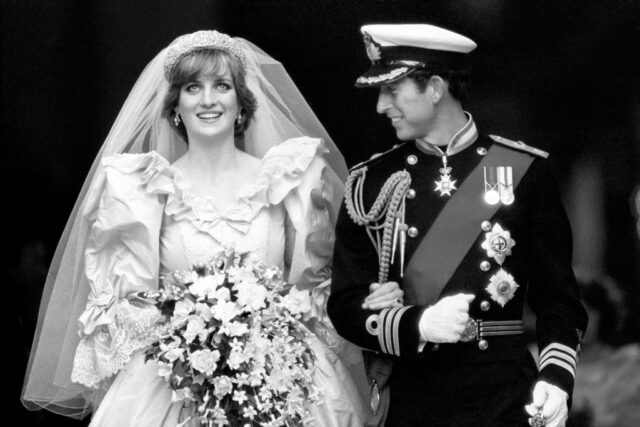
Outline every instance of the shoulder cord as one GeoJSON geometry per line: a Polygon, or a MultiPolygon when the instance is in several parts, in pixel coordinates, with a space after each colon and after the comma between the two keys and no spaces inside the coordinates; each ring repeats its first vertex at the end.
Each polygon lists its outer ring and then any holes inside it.
{"type": "Polygon", "coordinates": [[[394,173],[386,180],[371,209],[365,214],[363,195],[364,182],[366,177],[367,167],[365,166],[351,172],[345,184],[345,206],[350,217],[356,224],[366,227],[366,231],[378,254],[379,260],[378,280],[380,284],[387,281],[390,265],[392,258],[395,253],[396,236],[399,231],[404,232],[404,209],[404,202],[406,193],[411,183],[411,175],[406,171],[398,171],[394,173]]]}

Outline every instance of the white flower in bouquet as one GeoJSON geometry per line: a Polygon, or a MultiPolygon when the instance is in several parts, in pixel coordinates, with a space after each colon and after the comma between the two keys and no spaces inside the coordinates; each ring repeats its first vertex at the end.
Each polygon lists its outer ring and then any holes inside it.
{"type": "Polygon", "coordinates": [[[175,348],[173,349],[169,349],[165,352],[165,356],[167,360],[171,363],[181,358],[186,350],[182,348],[175,348]]]}
{"type": "Polygon", "coordinates": [[[223,322],[223,324],[226,324],[240,313],[236,303],[232,302],[220,302],[210,308],[213,315],[213,317],[223,322]]]}
{"type": "Polygon", "coordinates": [[[212,275],[208,276],[200,277],[189,287],[189,292],[201,299],[204,298],[208,298],[216,292],[220,283],[219,275],[212,275]]]}
{"type": "Polygon", "coordinates": [[[214,394],[216,398],[221,399],[226,395],[231,393],[233,389],[233,384],[231,380],[228,376],[221,376],[213,378],[214,394]]]}
{"type": "Polygon", "coordinates": [[[221,327],[221,331],[227,335],[233,337],[238,337],[248,333],[249,329],[247,325],[244,323],[239,322],[231,321],[221,327]]]}
{"type": "Polygon", "coordinates": [[[234,370],[239,369],[242,364],[248,361],[248,359],[242,350],[232,350],[228,358],[227,363],[230,368],[234,370]]]}
{"type": "Polygon", "coordinates": [[[230,283],[250,283],[257,284],[258,281],[254,273],[249,269],[243,267],[233,266],[227,270],[228,278],[230,283]]]}
{"type": "Polygon", "coordinates": [[[193,315],[188,318],[186,329],[183,335],[187,342],[187,343],[191,343],[196,337],[202,334],[205,339],[207,333],[205,320],[201,317],[197,315],[193,315]]]}
{"type": "Polygon", "coordinates": [[[283,302],[285,307],[290,311],[293,316],[298,315],[310,312],[311,308],[311,296],[309,290],[304,290],[300,291],[295,286],[290,289],[288,294],[284,296],[283,302]]]}
{"type": "Polygon", "coordinates": [[[189,360],[193,368],[207,375],[212,375],[217,367],[217,363],[220,359],[220,355],[219,351],[201,350],[197,350],[189,355],[189,360]]]}
{"type": "Polygon", "coordinates": [[[213,420],[213,424],[220,426],[229,424],[227,416],[225,412],[222,408],[219,407],[219,402],[217,402],[215,407],[213,408],[212,412],[213,420]]]}
{"type": "Polygon", "coordinates": [[[175,307],[173,313],[172,319],[172,323],[174,327],[179,327],[183,325],[187,320],[190,315],[195,309],[195,305],[191,300],[186,299],[184,300],[180,300],[175,303],[175,307]]]}
{"type": "Polygon", "coordinates": [[[266,298],[268,293],[266,288],[256,283],[244,282],[234,284],[234,289],[237,293],[238,302],[243,309],[247,311],[255,311],[266,307],[266,298]]]}
{"type": "Polygon", "coordinates": [[[176,389],[172,390],[172,402],[178,402],[186,400],[194,400],[193,394],[189,388],[179,388],[181,389],[176,389]]]}
{"type": "Polygon", "coordinates": [[[230,301],[231,297],[229,289],[225,287],[221,287],[216,290],[216,291],[209,295],[210,300],[211,299],[215,299],[219,301],[230,301]]]}
{"type": "Polygon", "coordinates": [[[210,305],[209,305],[205,303],[196,303],[195,306],[195,310],[196,314],[202,318],[205,322],[209,322],[213,316],[210,305]]]}
{"type": "Polygon", "coordinates": [[[246,391],[241,391],[235,390],[234,392],[233,390],[233,395],[232,399],[240,404],[248,400],[246,393],[246,391]]]}
{"type": "Polygon", "coordinates": [[[169,363],[160,361],[157,362],[158,371],[158,375],[165,379],[165,380],[169,380],[169,378],[173,373],[173,363],[169,363]]]}

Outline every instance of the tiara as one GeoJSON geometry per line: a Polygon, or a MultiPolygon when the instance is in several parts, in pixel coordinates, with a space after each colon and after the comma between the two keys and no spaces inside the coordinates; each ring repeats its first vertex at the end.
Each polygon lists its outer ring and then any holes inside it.
{"type": "Polygon", "coordinates": [[[244,53],[236,41],[228,35],[212,30],[206,30],[184,35],[177,38],[169,45],[164,67],[164,76],[168,80],[173,69],[179,60],[185,55],[195,51],[209,48],[222,50],[236,57],[240,62],[244,70],[246,70],[246,58],[244,53]]]}

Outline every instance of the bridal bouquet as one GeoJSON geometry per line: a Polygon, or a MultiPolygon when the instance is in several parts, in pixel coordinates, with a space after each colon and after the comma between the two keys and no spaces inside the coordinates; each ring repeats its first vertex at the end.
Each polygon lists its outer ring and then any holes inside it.
{"type": "Polygon", "coordinates": [[[309,419],[308,404],[319,400],[319,394],[312,384],[312,375],[316,358],[306,343],[307,331],[299,321],[300,317],[310,310],[309,292],[300,291],[284,282],[279,269],[262,265],[248,267],[243,265],[241,256],[230,251],[219,254],[211,265],[197,267],[192,271],[176,272],[164,278],[160,289],[155,295],[147,295],[167,318],[167,332],[146,351],[146,360],[156,360],[160,375],[170,383],[174,401],[189,400],[197,409],[195,415],[206,426],[239,425],[280,426],[299,425],[309,419]]]}

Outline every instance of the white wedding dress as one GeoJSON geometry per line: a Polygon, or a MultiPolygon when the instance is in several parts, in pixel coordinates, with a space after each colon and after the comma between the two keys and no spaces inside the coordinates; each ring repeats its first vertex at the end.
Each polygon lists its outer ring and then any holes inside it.
{"type": "MultiPolygon", "coordinates": [[[[222,248],[233,248],[238,252],[248,252],[253,260],[261,260],[284,269],[289,282],[301,288],[312,290],[314,320],[308,325],[315,333],[310,344],[318,356],[314,380],[324,393],[322,404],[311,406],[315,426],[363,426],[368,410],[364,399],[366,384],[359,351],[336,335],[324,311],[329,289],[330,265],[333,242],[333,227],[338,207],[329,203],[342,188],[340,181],[330,175],[321,154],[324,150],[320,140],[302,137],[287,141],[270,149],[264,157],[258,178],[251,184],[237,190],[235,202],[221,212],[216,207],[215,200],[195,196],[181,173],[157,153],[116,155],[104,158],[97,176],[84,212],[91,224],[90,235],[85,256],[86,270],[91,290],[87,307],[79,319],[83,330],[74,361],[72,377],[74,381],[96,389],[95,400],[100,403],[92,418],[91,426],[174,426],[193,413],[193,409],[171,401],[171,391],[167,382],[158,375],[153,361],[145,363],[143,351],[156,337],[155,323],[160,318],[155,307],[138,303],[131,296],[140,291],[156,289],[162,272],[189,269],[193,265],[206,263],[222,248]]],[[[195,418],[187,425],[196,425],[195,418]]]]}

